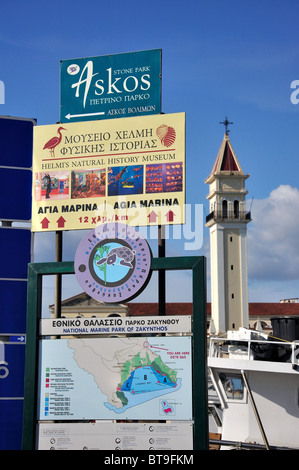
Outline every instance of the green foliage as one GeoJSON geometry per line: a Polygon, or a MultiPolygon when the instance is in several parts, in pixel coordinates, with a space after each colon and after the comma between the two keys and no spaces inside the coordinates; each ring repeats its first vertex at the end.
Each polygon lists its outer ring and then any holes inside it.
{"type": "MultiPolygon", "coordinates": [[[[103,245],[99,246],[94,257],[94,261],[96,262],[102,259],[103,258],[107,257],[108,253],[109,253],[110,247],[109,245],[103,245]]],[[[107,264],[105,261],[104,263],[98,266],[98,267],[104,274],[104,280],[106,286],[106,274],[107,264]]]]}

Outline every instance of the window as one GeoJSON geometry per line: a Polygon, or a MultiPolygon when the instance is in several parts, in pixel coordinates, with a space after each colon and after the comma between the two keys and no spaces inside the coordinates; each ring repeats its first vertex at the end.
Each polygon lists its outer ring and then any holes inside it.
{"type": "Polygon", "coordinates": [[[222,205],[222,214],[223,218],[227,218],[228,216],[228,204],[226,200],[223,200],[222,205]]]}
{"type": "Polygon", "coordinates": [[[241,374],[227,373],[220,373],[219,376],[223,387],[227,398],[230,399],[238,400],[242,400],[244,396],[244,385],[243,380],[241,374]]]}
{"type": "Polygon", "coordinates": [[[239,218],[239,202],[240,201],[236,200],[234,202],[234,218],[239,218]]]}

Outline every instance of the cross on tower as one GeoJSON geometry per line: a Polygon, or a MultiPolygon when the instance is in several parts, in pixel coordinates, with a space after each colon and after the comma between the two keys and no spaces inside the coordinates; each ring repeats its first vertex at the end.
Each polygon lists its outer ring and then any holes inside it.
{"type": "Polygon", "coordinates": [[[230,131],[229,129],[228,131],[228,126],[229,124],[233,124],[233,122],[229,122],[227,118],[226,116],[225,121],[219,123],[222,124],[225,126],[225,134],[228,135],[230,131]]]}

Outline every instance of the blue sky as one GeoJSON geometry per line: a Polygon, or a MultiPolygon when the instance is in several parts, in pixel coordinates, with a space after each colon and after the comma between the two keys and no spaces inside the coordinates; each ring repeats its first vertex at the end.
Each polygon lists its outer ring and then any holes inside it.
{"type": "MultiPolygon", "coordinates": [[[[39,125],[56,123],[59,119],[59,60],[162,48],[162,112],[167,113],[186,112],[186,202],[191,205],[203,204],[205,213],[209,212],[206,197],[208,189],[204,182],[211,170],[224,134],[224,128],[219,123],[227,116],[232,122],[230,139],[245,173],[249,173],[247,205],[252,211],[253,220],[248,226],[248,251],[249,301],[277,302],[282,298],[299,296],[299,253],[298,242],[299,186],[298,182],[299,154],[298,130],[299,126],[299,106],[290,101],[292,80],[299,80],[299,32],[298,23],[299,5],[296,0],[275,1],[217,0],[206,2],[199,0],[152,2],[123,1],[101,2],[95,0],[51,2],[0,0],[0,78],[5,84],[5,104],[0,104],[0,114],[36,118],[39,125]]],[[[36,238],[36,261],[49,261],[54,255],[54,235],[38,234],[36,238]]],[[[65,234],[64,260],[71,260],[83,233],[79,232],[65,234]]],[[[170,277],[168,300],[189,300],[189,291],[181,290],[177,299],[175,279],[170,277]]],[[[167,240],[167,254],[182,256],[190,254],[184,250],[184,244],[167,240]]],[[[204,228],[203,247],[195,254],[208,256],[208,230],[204,228]]],[[[188,275],[183,275],[187,286],[190,282],[188,275]]]]}

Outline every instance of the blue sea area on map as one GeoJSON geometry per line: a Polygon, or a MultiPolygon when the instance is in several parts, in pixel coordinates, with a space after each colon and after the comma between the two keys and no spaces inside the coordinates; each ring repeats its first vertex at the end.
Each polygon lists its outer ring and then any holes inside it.
{"type": "Polygon", "coordinates": [[[153,399],[166,394],[179,390],[181,386],[181,378],[176,383],[169,380],[169,378],[164,375],[159,373],[150,366],[143,366],[145,367],[140,367],[133,371],[130,376],[123,384],[121,389],[128,401],[127,405],[126,405],[121,408],[117,408],[109,403],[105,403],[106,407],[118,413],[122,413],[127,409],[153,399]]]}
{"type": "Polygon", "coordinates": [[[129,379],[123,383],[121,391],[130,391],[133,395],[137,394],[147,392],[164,389],[170,387],[175,387],[176,383],[170,381],[168,377],[159,373],[150,366],[145,366],[139,368],[132,372],[129,379]]]}

